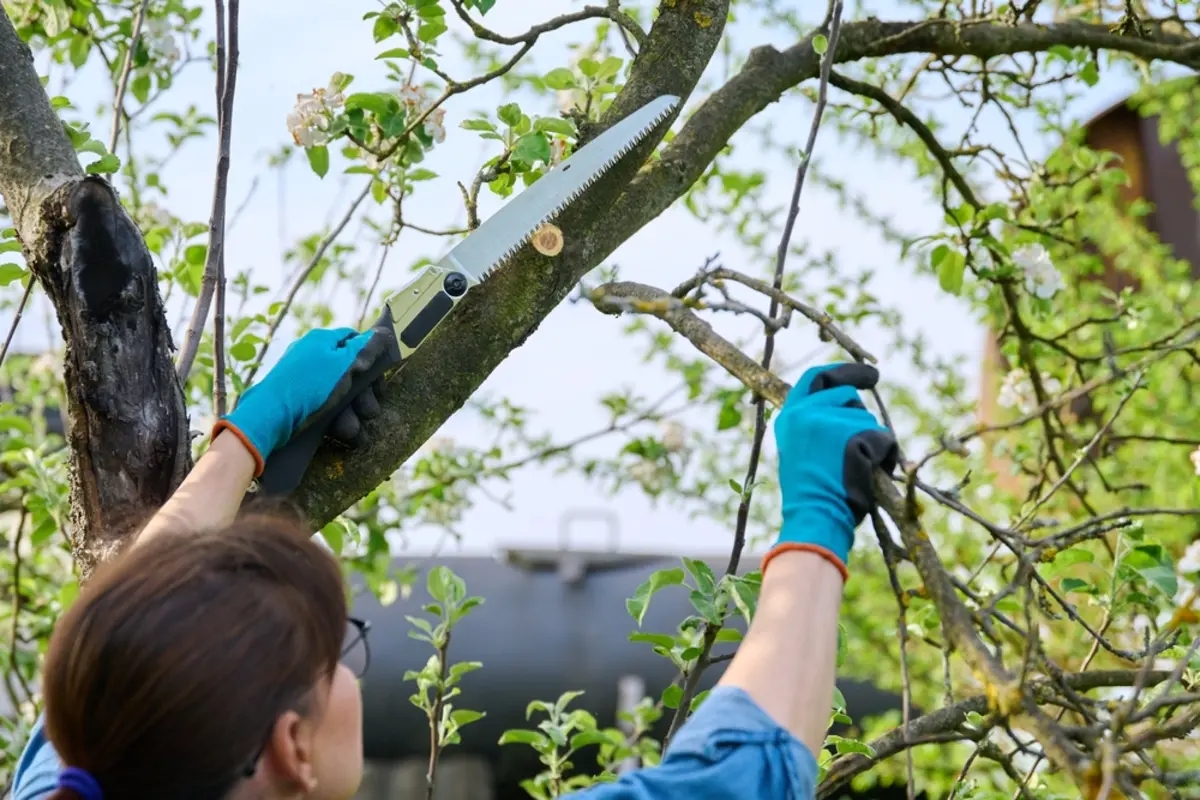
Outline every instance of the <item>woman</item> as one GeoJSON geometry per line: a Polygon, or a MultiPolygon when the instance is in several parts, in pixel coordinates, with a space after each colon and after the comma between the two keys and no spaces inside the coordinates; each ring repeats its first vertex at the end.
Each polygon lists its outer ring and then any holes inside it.
{"type": "MultiPolygon", "coordinates": [[[[361,702],[356,681],[367,667],[366,623],[348,618],[343,581],[334,559],[298,524],[269,516],[235,518],[243,495],[269,455],[324,409],[343,401],[355,374],[368,369],[390,342],[386,331],[318,330],[295,342],[261,383],[246,392],[234,412],[217,424],[211,446],[179,489],[136,538],[128,552],[98,571],[54,631],[44,671],[45,711],[18,765],[12,800],[344,800],[353,796],[362,774],[361,702]]],[[[778,543],[767,556],[758,608],[745,640],[714,691],[676,736],[661,764],[580,793],[591,800],[811,798],[833,691],[838,606],[854,529],[870,507],[870,468],[893,466],[896,443],[864,408],[856,390],[873,386],[878,377],[872,367],[835,365],[807,372],[776,419],[785,517],[778,543]]],[[[368,389],[332,427],[350,440],[379,406],[368,389]]]]}

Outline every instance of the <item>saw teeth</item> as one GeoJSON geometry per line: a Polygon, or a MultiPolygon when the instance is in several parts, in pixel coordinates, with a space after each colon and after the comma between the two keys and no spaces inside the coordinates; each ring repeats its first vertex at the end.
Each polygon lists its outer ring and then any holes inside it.
{"type": "Polygon", "coordinates": [[[633,137],[627,144],[605,163],[584,183],[548,214],[544,217],[513,246],[502,255],[488,268],[483,272],[482,279],[485,279],[522,249],[541,225],[553,218],[582,194],[615,164],[644,138],[647,133],[659,125],[677,107],[678,101],[673,101],[657,116],[633,137]]]}

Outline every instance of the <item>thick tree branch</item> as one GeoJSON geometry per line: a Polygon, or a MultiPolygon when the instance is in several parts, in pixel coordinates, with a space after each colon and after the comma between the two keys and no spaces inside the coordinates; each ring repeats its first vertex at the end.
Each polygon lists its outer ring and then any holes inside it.
{"type": "Polygon", "coordinates": [[[59,187],[84,175],[72,146],[39,80],[30,50],[20,39],[6,13],[0,7],[0,194],[5,200],[19,237],[27,247],[41,235],[41,206],[44,200],[59,187]]]}
{"type": "Polygon", "coordinates": [[[191,466],[184,397],[171,360],[172,344],[159,293],[154,266],[140,232],[105,179],[83,175],[70,142],[34,70],[32,58],[5,14],[0,15],[0,188],[14,220],[27,264],[55,307],[66,345],[67,442],[71,450],[71,537],[80,571],[86,576],[97,559],[109,553],[134,522],[167,498],[191,466]]]}
{"type": "MultiPolygon", "coordinates": [[[[652,135],[590,189],[587,196],[563,212],[556,221],[566,237],[565,249],[555,258],[541,256],[529,247],[466,297],[452,322],[440,327],[388,384],[383,393],[381,415],[368,426],[367,446],[350,452],[330,444],[320,452],[294,497],[314,524],[324,523],[380,484],[472,394],[485,378],[537,328],[543,318],[567,296],[578,280],[672,202],[679,192],[658,195],[655,212],[647,214],[618,199],[666,128],[665,122],[658,136],[652,135]]],[[[598,131],[620,120],[650,100],[664,94],[689,96],[719,43],[728,10],[728,0],[695,0],[675,7],[663,7],[635,61],[626,87],[610,108],[598,131]]]]}
{"type": "MultiPolygon", "coordinates": [[[[850,780],[881,762],[908,749],[925,737],[936,734],[955,731],[965,724],[969,713],[989,714],[989,698],[985,695],[978,695],[944,708],[922,715],[905,726],[898,727],[870,742],[875,757],[859,754],[848,754],[833,761],[817,792],[819,798],[834,797],[849,784],[850,780]]],[[[1138,680],[1138,671],[1134,670],[1080,672],[1063,676],[1064,681],[1072,690],[1081,692],[1099,688],[1132,686],[1138,680]]],[[[1043,703],[1058,694],[1057,685],[1048,679],[1040,679],[1031,683],[1028,690],[1036,702],[1043,703]]],[[[1170,677],[1167,671],[1156,671],[1149,674],[1148,685],[1156,685],[1170,677]]]]}

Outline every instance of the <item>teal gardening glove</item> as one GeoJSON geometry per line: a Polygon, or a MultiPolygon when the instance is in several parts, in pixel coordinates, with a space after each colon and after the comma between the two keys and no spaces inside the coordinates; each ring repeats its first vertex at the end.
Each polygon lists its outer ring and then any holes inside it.
{"type": "Polygon", "coordinates": [[[775,421],[782,503],[783,523],[777,542],[762,562],[763,571],[774,556],[790,550],[807,550],[826,557],[848,578],[846,565],[854,537],[854,530],[875,504],[871,473],[877,466],[891,473],[898,460],[899,449],[894,435],[880,424],[865,406],[857,390],[875,387],[880,374],[873,366],[853,363],[839,363],[808,369],[789,394],[775,421]]]}
{"type": "MultiPolygon", "coordinates": [[[[262,474],[266,460],[306,426],[347,400],[356,379],[375,371],[386,361],[398,361],[398,349],[394,334],[386,328],[373,328],[366,332],[340,328],[313,330],[291,344],[278,362],[261,381],[244,392],[233,411],[220,419],[214,427],[213,436],[223,430],[232,432],[251,450],[256,462],[256,477],[262,474]]],[[[326,431],[330,436],[347,444],[356,444],[361,432],[361,421],[379,414],[378,400],[372,387],[368,385],[356,395],[348,406],[334,417],[326,431]]]]}

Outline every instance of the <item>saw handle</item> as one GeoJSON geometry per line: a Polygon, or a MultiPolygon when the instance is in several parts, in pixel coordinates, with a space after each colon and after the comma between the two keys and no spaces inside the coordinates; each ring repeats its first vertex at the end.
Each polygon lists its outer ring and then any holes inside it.
{"type": "MultiPolygon", "coordinates": [[[[398,367],[403,360],[400,348],[393,337],[388,346],[368,369],[355,375],[348,391],[340,402],[310,419],[292,438],[270,455],[258,480],[259,493],[270,496],[287,496],[298,486],[315,454],[322,444],[329,428],[341,413],[346,410],[361,393],[370,387],[382,376],[398,367]]],[[[372,327],[392,331],[394,325],[390,308],[386,303],[383,312],[372,327]]]]}

